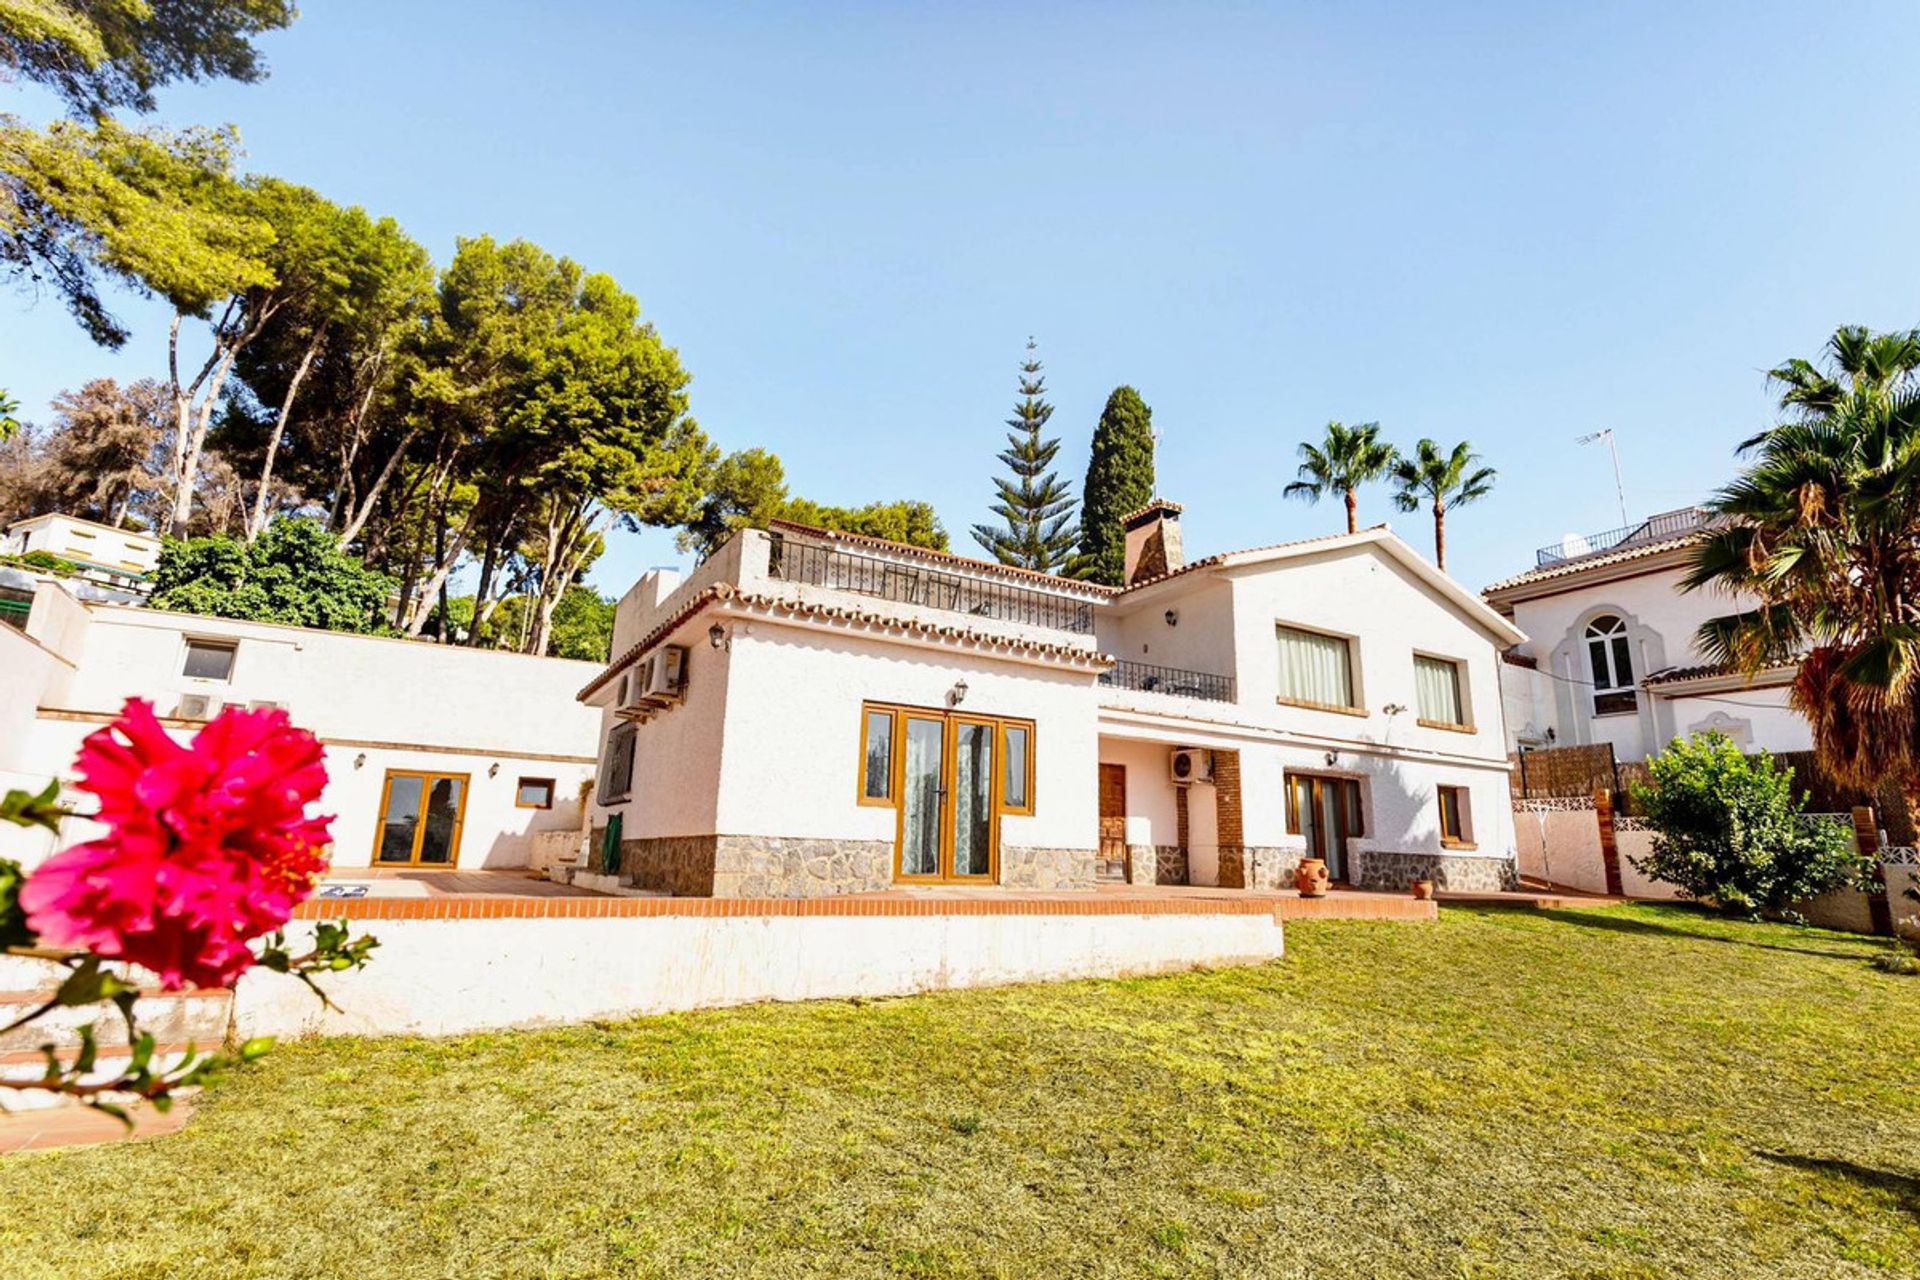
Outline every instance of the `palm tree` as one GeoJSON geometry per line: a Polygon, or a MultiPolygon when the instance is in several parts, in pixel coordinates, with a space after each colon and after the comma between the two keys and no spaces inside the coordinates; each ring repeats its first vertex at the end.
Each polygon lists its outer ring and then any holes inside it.
{"type": "Polygon", "coordinates": [[[1379,423],[1367,423],[1348,427],[1337,421],[1329,421],[1322,443],[1302,442],[1297,449],[1301,460],[1297,471],[1298,479],[1285,487],[1282,495],[1314,502],[1337,491],[1344,497],[1348,533],[1357,532],[1357,490],[1360,485],[1383,478],[1398,456],[1392,445],[1379,439],[1379,423]]]}
{"type": "Polygon", "coordinates": [[[1842,328],[1829,343],[1823,367],[1796,359],[1771,372],[1781,392],[1782,421],[1742,446],[1755,460],[1709,504],[1723,521],[1700,539],[1685,586],[1734,592],[1753,607],[1707,622],[1698,641],[1710,657],[1750,673],[1768,665],[1799,661],[1791,702],[1810,722],[1818,762],[1837,781],[1871,790],[1891,778],[1911,796],[1920,785],[1920,745],[1916,741],[1920,670],[1920,332],[1875,335],[1862,328],[1842,328]]]}
{"type": "Polygon", "coordinates": [[[1418,442],[1413,457],[1401,457],[1392,466],[1391,477],[1398,487],[1393,499],[1401,511],[1415,512],[1424,504],[1430,504],[1433,518],[1436,566],[1444,570],[1445,538],[1445,516],[1448,509],[1471,503],[1490,494],[1497,473],[1490,467],[1473,467],[1481,459],[1464,440],[1445,453],[1434,440],[1425,437],[1418,442]]]}

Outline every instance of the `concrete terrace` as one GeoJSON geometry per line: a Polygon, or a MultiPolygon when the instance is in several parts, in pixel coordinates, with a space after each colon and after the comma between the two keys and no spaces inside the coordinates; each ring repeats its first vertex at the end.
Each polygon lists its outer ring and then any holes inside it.
{"type": "Polygon", "coordinates": [[[1029,915],[1033,914],[1120,915],[1137,914],[1236,915],[1273,913],[1280,920],[1329,919],[1433,920],[1441,903],[1545,908],[1612,905],[1616,899],[1555,889],[1489,893],[1441,893],[1424,902],[1403,893],[1332,889],[1324,898],[1308,899],[1291,890],[1253,890],[1196,886],[1103,884],[1091,891],[1041,891],[962,886],[900,887],[884,891],[810,898],[720,899],[649,894],[611,895],[551,882],[524,871],[429,871],[389,868],[336,869],[324,886],[368,886],[366,895],[354,897],[315,896],[296,912],[300,919],[444,919],[606,917],[1029,915]]]}

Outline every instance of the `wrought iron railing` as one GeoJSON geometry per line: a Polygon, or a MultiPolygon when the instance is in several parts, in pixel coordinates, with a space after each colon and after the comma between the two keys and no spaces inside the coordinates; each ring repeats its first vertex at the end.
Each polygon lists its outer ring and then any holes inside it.
{"type": "Polygon", "coordinates": [[[1101,675],[1099,681],[1101,685],[1214,701],[1235,702],[1235,682],[1234,677],[1122,660],[1101,675]]]}
{"type": "Polygon", "coordinates": [[[1539,548],[1536,553],[1537,567],[1577,560],[1587,556],[1644,543],[1660,541],[1710,527],[1715,521],[1715,514],[1703,508],[1689,507],[1652,516],[1635,524],[1591,535],[1572,535],[1558,543],[1539,548]]]}
{"type": "Polygon", "coordinates": [[[793,539],[777,533],[771,536],[770,574],[775,578],[833,589],[900,603],[1088,635],[1094,633],[1093,605],[985,575],[976,576],[944,571],[793,539]]]}

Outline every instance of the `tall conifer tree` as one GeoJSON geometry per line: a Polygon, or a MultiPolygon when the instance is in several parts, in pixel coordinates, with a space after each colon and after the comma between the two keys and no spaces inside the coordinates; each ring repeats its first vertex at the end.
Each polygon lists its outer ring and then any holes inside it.
{"type": "Polygon", "coordinates": [[[1073,521],[1075,502],[1067,487],[1050,469],[1060,446],[1058,439],[1044,439],[1042,433],[1054,409],[1044,398],[1046,388],[1034,341],[1029,338],[1018,384],[1019,399],[1015,418],[1008,420],[1008,447],[997,456],[1011,476],[994,479],[998,498],[989,509],[1004,521],[1004,525],[976,524],[971,530],[977,542],[1001,563],[1049,573],[1063,572],[1072,558],[1077,537],[1073,521]]]}
{"type": "Polygon", "coordinates": [[[1122,385],[1111,393],[1094,432],[1083,492],[1079,567],[1089,579],[1114,586],[1123,585],[1125,539],[1120,519],[1151,501],[1155,492],[1155,446],[1150,409],[1133,387],[1122,385]]]}

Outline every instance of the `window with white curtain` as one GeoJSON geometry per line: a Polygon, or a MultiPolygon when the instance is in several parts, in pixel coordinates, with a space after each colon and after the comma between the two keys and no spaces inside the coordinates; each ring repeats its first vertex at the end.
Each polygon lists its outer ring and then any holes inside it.
{"type": "Polygon", "coordinates": [[[1279,695],[1282,700],[1345,709],[1355,706],[1350,642],[1346,638],[1279,625],[1277,629],[1279,660],[1279,695]]]}
{"type": "Polygon", "coordinates": [[[1424,722],[1454,726],[1467,724],[1461,688],[1460,669],[1458,663],[1445,659],[1416,654],[1414,660],[1418,719],[1424,722]]]}

